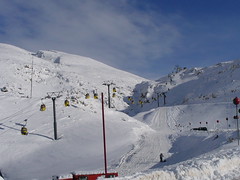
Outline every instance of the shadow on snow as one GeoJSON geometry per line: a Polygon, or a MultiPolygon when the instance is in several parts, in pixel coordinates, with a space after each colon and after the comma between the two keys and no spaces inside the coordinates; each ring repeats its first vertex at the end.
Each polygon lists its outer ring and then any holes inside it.
{"type": "Polygon", "coordinates": [[[177,138],[173,144],[171,149],[168,151],[173,155],[165,160],[167,161],[165,162],[160,162],[151,167],[150,169],[160,168],[168,165],[172,165],[180,162],[188,160],[206,153],[211,151],[221,146],[222,144],[227,143],[227,139],[226,134],[219,134],[216,139],[216,134],[209,134],[211,135],[195,136],[197,135],[182,136],[177,138]]]}

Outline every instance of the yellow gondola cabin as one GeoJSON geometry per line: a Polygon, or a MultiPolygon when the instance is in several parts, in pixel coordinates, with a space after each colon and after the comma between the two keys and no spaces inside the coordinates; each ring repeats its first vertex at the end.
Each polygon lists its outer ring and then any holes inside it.
{"type": "Polygon", "coordinates": [[[96,92],[94,95],[94,99],[98,99],[98,94],[96,92]]]}
{"type": "Polygon", "coordinates": [[[26,127],[24,125],[21,129],[21,134],[24,135],[28,135],[28,131],[26,127]]]}
{"type": "Polygon", "coordinates": [[[46,109],[46,105],[45,104],[41,104],[40,109],[40,111],[45,111],[46,109]]]}
{"type": "Polygon", "coordinates": [[[85,96],[85,99],[89,99],[90,97],[89,93],[88,92],[85,96]]]}
{"type": "Polygon", "coordinates": [[[139,100],[139,104],[141,104],[142,106],[143,102],[142,100],[141,100],[139,100]]]}
{"type": "Polygon", "coordinates": [[[64,101],[64,105],[67,107],[71,105],[70,104],[68,100],[67,99],[64,101]]]}

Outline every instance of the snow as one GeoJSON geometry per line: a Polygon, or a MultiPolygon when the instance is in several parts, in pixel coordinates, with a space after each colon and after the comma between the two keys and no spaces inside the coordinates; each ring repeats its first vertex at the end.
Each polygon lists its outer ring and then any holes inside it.
{"type": "Polygon", "coordinates": [[[151,81],[111,67],[92,59],[57,51],[43,50],[32,53],[17,47],[5,44],[0,44],[0,88],[6,87],[7,92],[0,91],[0,101],[2,102],[0,118],[0,168],[5,180],[41,180],[52,179],[52,176],[71,177],[71,173],[89,173],[104,172],[102,125],[102,114],[101,93],[103,92],[106,132],[108,172],[119,172],[119,177],[114,179],[176,179],[180,180],[193,179],[240,179],[240,152],[237,136],[237,122],[233,117],[236,113],[236,106],[231,102],[233,98],[239,95],[240,60],[224,62],[209,67],[188,69],[178,67],[175,71],[156,81],[151,81]],[[53,119],[53,102],[52,97],[56,97],[57,140],[54,140],[53,119]],[[111,83],[111,96],[113,87],[117,88],[116,97],[111,97],[111,109],[108,108],[108,89],[104,83],[111,83]],[[20,130],[22,126],[28,127],[28,136],[21,135],[20,130]],[[208,131],[195,131],[191,128],[207,127],[208,131]],[[159,162],[159,153],[164,153],[165,162],[159,162]],[[47,106],[46,111],[40,111],[40,106],[43,102],[47,106]],[[70,102],[71,106],[65,107],[64,102],[67,98],[70,102]],[[86,92],[90,94],[90,99],[85,99],[86,92]],[[98,99],[93,99],[94,93],[98,93],[98,99]],[[166,95],[166,105],[162,92],[166,95]],[[31,78],[32,80],[32,98],[31,94],[31,78]]]}
{"type": "Polygon", "coordinates": [[[134,176],[130,177],[118,178],[119,179],[178,179],[180,180],[191,179],[238,179],[239,177],[239,147],[233,146],[235,147],[226,147],[222,150],[217,149],[196,158],[191,159],[175,165],[167,166],[169,167],[164,167],[158,170],[153,167],[154,170],[149,171],[144,173],[139,173],[134,176]]]}

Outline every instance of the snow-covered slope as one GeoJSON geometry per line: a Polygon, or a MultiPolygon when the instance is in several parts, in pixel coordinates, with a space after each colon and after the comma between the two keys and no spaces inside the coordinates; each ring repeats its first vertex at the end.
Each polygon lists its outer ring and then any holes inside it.
{"type": "MultiPolygon", "coordinates": [[[[240,72],[238,69],[240,66],[240,60],[221,63],[210,67],[202,68],[194,68],[190,69],[184,68],[179,68],[175,71],[167,76],[162,78],[155,82],[147,81],[140,83],[135,87],[133,96],[128,99],[130,105],[125,112],[137,119],[147,124],[156,131],[155,135],[151,135],[152,138],[147,138],[147,143],[143,144],[141,148],[135,151],[145,151],[141,154],[152,154],[145,156],[145,161],[140,161],[134,164],[130,161],[128,166],[141,167],[138,165],[144,162],[148,162],[145,168],[146,172],[138,174],[139,170],[135,170],[137,176],[124,177],[128,179],[231,179],[240,177],[237,172],[239,167],[238,158],[239,148],[237,144],[237,120],[232,118],[236,113],[235,105],[232,102],[233,98],[239,95],[239,80],[240,72]],[[167,162],[162,164],[158,162],[160,152],[164,152],[167,162]],[[206,132],[193,132],[191,128],[205,127],[209,130],[206,132]],[[156,158],[150,161],[147,160],[149,156],[156,158]],[[144,150],[144,145],[150,145],[144,150]],[[154,146],[159,147],[158,151],[154,146]],[[155,138],[157,133],[158,140],[155,138]]],[[[130,158],[134,159],[134,156],[130,158]]]]}
{"type": "Polygon", "coordinates": [[[103,152],[101,91],[104,97],[106,127],[108,170],[119,172],[119,179],[231,179],[240,177],[238,168],[240,160],[236,129],[236,121],[233,117],[237,111],[231,100],[239,94],[239,61],[224,62],[210,67],[189,69],[177,67],[174,72],[156,81],[150,81],[132,74],[113,68],[89,58],[79,56],[56,51],[40,51],[33,53],[10,45],[0,44],[1,61],[0,82],[0,99],[2,103],[0,118],[0,169],[6,180],[29,180],[36,179],[43,180],[50,179],[54,175],[68,176],[71,172],[98,172],[104,170],[103,152]],[[56,101],[56,112],[58,140],[53,140],[53,97],[57,96],[56,101]],[[110,84],[111,109],[108,108],[108,88],[104,83],[110,84]],[[21,135],[20,130],[23,125],[27,127],[29,132],[27,136],[21,135]],[[208,131],[198,132],[190,130],[202,126],[207,127],[208,131]],[[159,163],[159,153],[163,153],[167,162],[159,163]],[[43,102],[47,107],[46,111],[40,111],[40,106],[43,102]],[[66,99],[70,101],[70,106],[65,108],[64,103],[66,99]],[[84,98],[88,92],[90,99],[84,98]],[[7,92],[3,92],[3,87],[7,88],[7,92]],[[94,99],[94,95],[98,94],[98,99],[94,99]],[[111,91],[115,86],[116,92],[111,91]],[[111,96],[115,93],[115,97],[111,96]]]}
{"type": "Polygon", "coordinates": [[[135,104],[129,103],[132,104],[129,108],[129,113],[134,114],[143,111],[149,110],[156,107],[165,105],[167,106],[189,104],[193,104],[216,103],[221,102],[231,103],[233,98],[234,97],[239,95],[240,91],[240,70],[239,72],[240,64],[240,60],[234,60],[236,61],[223,62],[209,67],[201,68],[190,68],[192,69],[182,68],[178,67],[175,71],[166,76],[161,78],[155,82],[149,81],[145,81],[137,85],[134,90],[134,93],[131,99],[135,104]]]}
{"type": "MultiPolygon", "coordinates": [[[[31,53],[13,46],[2,44],[0,44],[1,62],[1,76],[0,87],[6,87],[11,95],[22,97],[29,97],[31,94],[31,78],[32,80],[33,90],[32,95],[35,97],[43,98],[47,96],[47,92],[51,92],[55,91],[63,93],[66,96],[79,94],[77,95],[83,98],[87,92],[93,97],[94,92],[95,93],[107,92],[107,87],[101,84],[106,83],[112,83],[116,85],[111,85],[111,90],[114,86],[117,90],[116,94],[118,99],[122,102],[122,97],[130,95],[135,85],[146,79],[137,76],[111,67],[89,58],[53,51],[40,51],[36,53],[31,53]]],[[[122,103],[112,103],[115,105],[122,105],[122,103]]]]}
{"type": "Polygon", "coordinates": [[[111,87],[110,92],[112,97],[112,87],[116,88],[116,96],[111,98],[111,105],[112,109],[109,110],[106,104],[106,121],[109,160],[112,164],[117,163],[123,154],[129,150],[134,142],[139,138],[138,135],[148,127],[142,123],[121,113],[114,112],[123,109],[128,105],[123,101],[123,97],[131,95],[133,87],[145,79],[123,71],[118,70],[88,58],[67,54],[62,52],[50,51],[40,51],[36,53],[31,53],[13,46],[4,44],[0,44],[1,63],[0,80],[0,88],[6,87],[7,92],[0,92],[0,98],[2,102],[0,120],[0,139],[1,145],[0,152],[1,156],[0,167],[7,179],[47,179],[54,175],[62,174],[80,170],[82,171],[99,170],[103,169],[103,160],[101,98],[101,92],[103,92],[105,103],[107,103],[108,88],[102,83],[115,83],[111,87]],[[56,100],[56,107],[58,135],[61,139],[57,141],[53,141],[53,100],[45,97],[49,96],[61,95],[56,100]],[[26,124],[29,132],[29,136],[22,136],[19,129],[26,124]],[[71,107],[64,107],[64,100],[69,99],[71,107]],[[40,106],[43,102],[46,106],[46,111],[40,111],[40,106]],[[28,98],[31,93],[31,78],[32,80],[32,98],[28,98]],[[89,100],[84,97],[88,92],[90,96],[89,100]],[[98,94],[98,99],[94,99],[94,94],[98,94]]]}

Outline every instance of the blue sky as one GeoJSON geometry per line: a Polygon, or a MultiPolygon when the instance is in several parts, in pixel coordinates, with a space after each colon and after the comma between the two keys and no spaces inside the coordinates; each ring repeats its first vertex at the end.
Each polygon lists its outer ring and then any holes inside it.
{"type": "Polygon", "coordinates": [[[176,65],[184,67],[204,67],[225,61],[239,59],[240,37],[240,0],[123,0],[11,0],[7,1],[0,0],[0,42],[15,45],[30,51],[45,50],[57,50],[89,57],[117,68],[151,79],[156,79],[171,72],[176,65]]]}

